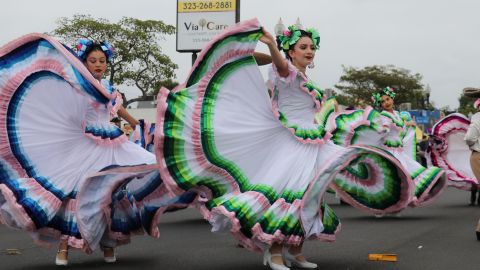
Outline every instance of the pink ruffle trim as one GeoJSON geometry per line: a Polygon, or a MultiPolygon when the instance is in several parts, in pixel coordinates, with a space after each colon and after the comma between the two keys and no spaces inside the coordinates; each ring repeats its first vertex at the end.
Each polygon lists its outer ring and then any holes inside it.
{"type": "Polygon", "coordinates": [[[110,114],[110,115],[112,118],[117,116],[117,113],[121,106],[122,106],[123,102],[123,100],[121,94],[117,91],[115,91],[114,94],[116,94],[115,101],[115,105],[112,106],[111,104],[112,104],[111,102],[109,103],[110,109],[109,108],[110,114]]]}
{"type": "Polygon", "coordinates": [[[11,52],[17,48],[23,45],[36,40],[43,39],[49,42],[57,51],[63,55],[70,64],[104,96],[110,100],[114,98],[113,94],[108,93],[106,89],[102,86],[100,82],[96,80],[83,63],[75,56],[70,52],[59,42],[55,39],[45,34],[37,33],[32,33],[23,36],[8,43],[0,48],[0,57],[1,57],[11,52]]]}
{"type": "MultiPolygon", "coordinates": [[[[29,231],[35,231],[35,226],[33,222],[29,216],[21,205],[17,203],[17,200],[12,191],[4,184],[0,184],[0,191],[9,207],[9,213],[14,216],[15,220],[20,222],[22,227],[20,228],[29,231]]],[[[3,224],[9,225],[4,217],[3,219],[3,224]]]]}
{"type": "MultiPolygon", "coordinates": [[[[112,231],[110,226],[111,222],[111,207],[110,205],[112,201],[110,195],[100,201],[99,209],[103,211],[103,214],[106,220],[108,237],[111,239],[116,241],[116,245],[122,245],[130,243],[130,239],[131,235],[112,231]]],[[[141,165],[130,167],[120,167],[96,173],[90,176],[90,178],[111,174],[120,173],[139,173],[156,169],[159,167],[155,164],[153,165],[141,165]]],[[[123,182],[123,180],[119,181],[116,181],[106,187],[105,194],[112,194],[114,190],[118,188],[123,182]]],[[[85,229],[86,226],[80,218],[77,222],[79,230],[82,235],[86,235],[88,233],[85,229]]],[[[127,198],[123,198],[120,202],[121,209],[127,209],[130,207],[130,203],[127,198]]],[[[131,234],[143,235],[145,230],[139,229],[130,231],[131,234]]],[[[86,243],[85,241],[83,250],[92,251],[91,243],[86,243]]],[[[85,192],[82,187],[77,194],[78,199],[82,198],[85,192]]],[[[149,234],[155,237],[159,235],[158,228],[154,229],[149,234]]],[[[165,209],[160,207],[155,216],[161,215],[165,209]]],[[[87,186],[84,182],[82,186],[87,186]]]]}
{"type": "Polygon", "coordinates": [[[179,187],[176,182],[171,175],[165,162],[165,158],[163,153],[164,137],[164,118],[168,105],[166,101],[170,92],[167,88],[162,87],[159,92],[157,99],[157,123],[155,131],[154,141],[155,149],[155,153],[159,167],[160,173],[164,182],[166,185],[169,191],[177,195],[183,194],[184,190],[179,187]]]}
{"type": "MultiPolygon", "coordinates": [[[[422,194],[419,198],[414,197],[410,203],[410,206],[415,207],[420,206],[427,205],[433,202],[442,192],[447,184],[446,176],[444,172],[443,171],[436,175],[436,176],[425,191],[422,194]]],[[[419,179],[423,178],[424,176],[428,171],[428,168],[426,171],[418,176],[416,177],[419,179]]]]}
{"type": "Polygon", "coordinates": [[[253,236],[250,238],[246,237],[241,231],[241,225],[234,212],[230,212],[223,206],[216,207],[209,211],[205,206],[201,206],[200,211],[206,220],[210,222],[214,220],[214,215],[220,215],[224,216],[228,218],[231,225],[231,229],[230,231],[235,238],[240,242],[242,246],[252,251],[259,252],[263,252],[264,246],[259,245],[258,241],[264,243],[270,247],[273,243],[283,243],[291,245],[297,245],[301,244],[304,240],[304,238],[299,236],[287,236],[282,233],[278,229],[273,235],[264,232],[260,224],[257,223],[252,229],[253,236]]]}
{"type": "MultiPolygon", "coordinates": [[[[233,34],[250,30],[257,29],[260,27],[260,24],[256,18],[247,20],[230,27],[214,38],[214,39],[210,40],[200,53],[195,62],[188,77],[186,78],[190,78],[192,74],[196,69],[203,59],[204,59],[206,54],[212,47],[216,42],[225,38],[233,34]]],[[[174,90],[174,92],[178,91],[184,88],[185,84],[177,86],[174,90]]]]}

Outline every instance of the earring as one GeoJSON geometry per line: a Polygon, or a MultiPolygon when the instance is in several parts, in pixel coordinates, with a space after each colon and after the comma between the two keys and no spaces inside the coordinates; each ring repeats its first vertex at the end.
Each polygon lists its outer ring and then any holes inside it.
{"type": "Polygon", "coordinates": [[[308,68],[313,69],[315,66],[314,62],[312,60],[312,63],[308,65],[308,68]]]}

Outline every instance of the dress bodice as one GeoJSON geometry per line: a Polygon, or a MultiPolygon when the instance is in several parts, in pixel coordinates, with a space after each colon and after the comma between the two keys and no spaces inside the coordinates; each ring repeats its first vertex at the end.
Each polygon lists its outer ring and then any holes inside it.
{"type": "Polygon", "coordinates": [[[391,121],[390,130],[387,135],[384,139],[384,145],[395,148],[403,147],[404,143],[404,139],[407,132],[407,128],[406,121],[409,120],[407,116],[397,111],[393,111],[393,113],[386,111],[382,111],[380,114],[391,121]]]}
{"type": "Polygon", "coordinates": [[[99,103],[91,99],[89,99],[85,116],[84,126],[85,134],[100,143],[116,141],[122,142],[126,140],[122,130],[109,121],[115,116],[122,102],[121,96],[120,95],[107,80],[103,79],[101,83],[110,94],[116,92],[115,98],[111,100],[106,104],[99,103]]]}
{"type": "Polygon", "coordinates": [[[299,124],[303,126],[309,126],[314,124],[314,116],[316,111],[315,104],[312,99],[310,95],[300,89],[300,78],[297,78],[291,82],[283,82],[281,81],[277,84],[278,106],[279,111],[281,112],[293,123],[299,124]]]}
{"type": "MultiPolygon", "coordinates": [[[[270,84],[273,88],[273,93],[272,102],[274,111],[283,125],[292,131],[297,138],[303,142],[310,141],[322,142],[332,136],[325,128],[328,117],[334,111],[332,106],[324,106],[325,99],[322,90],[288,61],[288,69],[289,73],[287,77],[281,77],[273,65],[269,75],[270,84]]],[[[334,99],[329,102],[333,103],[334,99]]]]}
{"type": "Polygon", "coordinates": [[[278,110],[288,119],[290,123],[299,125],[303,127],[312,127],[315,123],[315,114],[319,109],[321,100],[322,102],[323,93],[321,89],[315,86],[315,84],[310,80],[289,62],[288,61],[289,75],[284,78],[279,76],[274,67],[271,73],[270,80],[272,80],[274,87],[274,100],[278,106],[278,110]]]}

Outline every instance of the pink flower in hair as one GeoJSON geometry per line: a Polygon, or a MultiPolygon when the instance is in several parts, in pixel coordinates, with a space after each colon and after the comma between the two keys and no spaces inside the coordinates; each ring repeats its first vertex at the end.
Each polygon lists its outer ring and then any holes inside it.
{"type": "Polygon", "coordinates": [[[480,98],[478,99],[474,102],[474,106],[477,110],[480,106],[480,98]]]}
{"type": "Polygon", "coordinates": [[[285,36],[289,37],[291,34],[291,32],[287,30],[285,30],[284,33],[285,36]]]}

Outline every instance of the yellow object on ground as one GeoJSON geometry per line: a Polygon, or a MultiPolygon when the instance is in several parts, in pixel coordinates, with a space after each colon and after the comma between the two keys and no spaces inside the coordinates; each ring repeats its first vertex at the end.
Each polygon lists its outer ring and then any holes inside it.
{"type": "Polygon", "coordinates": [[[395,254],[369,254],[368,257],[369,260],[374,261],[383,261],[396,262],[397,260],[397,255],[395,254]]]}

